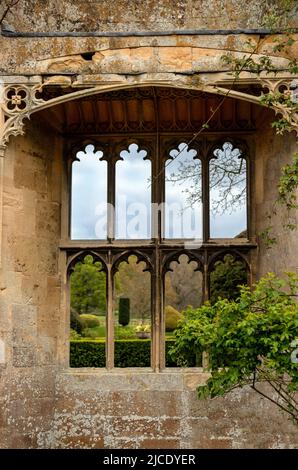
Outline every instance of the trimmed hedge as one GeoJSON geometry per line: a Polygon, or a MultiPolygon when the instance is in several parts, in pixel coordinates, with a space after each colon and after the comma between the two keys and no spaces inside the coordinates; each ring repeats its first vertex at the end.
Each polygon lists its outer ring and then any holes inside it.
{"type": "Polygon", "coordinates": [[[70,342],[70,367],[105,367],[106,362],[105,357],[105,341],[87,340],[75,340],[70,342]]]}
{"type": "MultiPolygon", "coordinates": [[[[115,340],[115,367],[150,367],[150,360],[151,340],[141,339],[143,340],[134,339],[130,340],[115,340]]],[[[72,340],[70,343],[70,367],[98,367],[105,367],[105,342],[97,340],[72,340]]],[[[171,359],[169,352],[173,342],[173,340],[166,340],[166,367],[177,367],[177,363],[171,359]]],[[[192,366],[196,366],[195,355],[194,360],[192,366]]]]}

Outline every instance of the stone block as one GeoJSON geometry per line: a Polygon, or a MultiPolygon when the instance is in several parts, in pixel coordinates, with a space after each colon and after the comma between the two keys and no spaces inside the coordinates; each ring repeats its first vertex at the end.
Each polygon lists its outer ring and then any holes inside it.
{"type": "Polygon", "coordinates": [[[30,367],[34,366],[35,362],[35,352],[33,348],[25,347],[14,347],[13,350],[13,366],[16,367],[30,367]]]}
{"type": "Polygon", "coordinates": [[[177,47],[179,48],[171,47],[161,47],[158,51],[158,56],[160,65],[159,66],[159,71],[163,72],[164,71],[171,72],[175,71],[176,72],[184,72],[192,70],[192,51],[190,47],[177,47]]]}
{"type": "Polygon", "coordinates": [[[140,448],[145,449],[180,449],[180,443],[179,439],[143,439],[140,444],[140,448]]]}
{"type": "Polygon", "coordinates": [[[60,235],[60,205],[56,203],[47,201],[38,200],[36,206],[36,233],[38,237],[42,237],[56,240],[60,235]]]}

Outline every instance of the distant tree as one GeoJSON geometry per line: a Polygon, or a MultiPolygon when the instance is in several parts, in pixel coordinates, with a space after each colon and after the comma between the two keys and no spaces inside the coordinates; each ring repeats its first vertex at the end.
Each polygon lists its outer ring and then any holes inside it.
{"type": "Polygon", "coordinates": [[[202,274],[194,271],[196,267],[194,262],[189,263],[189,258],[185,255],[181,255],[179,258],[179,263],[175,262],[171,263],[172,271],[167,272],[165,279],[165,297],[166,305],[171,305],[180,312],[189,306],[195,308],[200,306],[202,302],[202,274]]]}
{"type": "Polygon", "coordinates": [[[247,285],[247,272],[246,267],[242,261],[235,260],[234,256],[227,254],[224,259],[216,262],[213,270],[210,275],[210,299],[211,303],[215,303],[219,298],[232,300],[237,298],[240,293],[240,285],[247,285]]]}
{"type": "Polygon", "coordinates": [[[115,289],[117,298],[125,297],[129,296],[131,317],[136,319],[149,320],[151,316],[151,308],[150,297],[151,293],[150,284],[150,275],[148,272],[144,272],[145,264],[144,262],[137,263],[137,259],[136,256],[130,256],[128,262],[129,263],[123,262],[120,264],[118,272],[115,277],[115,289]]]}
{"type": "Polygon", "coordinates": [[[130,299],[128,298],[120,298],[119,301],[119,315],[118,320],[119,324],[123,326],[127,326],[129,324],[130,320],[130,299]]]}
{"type": "Polygon", "coordinates": [[[75,266],[74,270],[70,277],[71,295],[71,306],[78,314],[89,313],[106,314],[106,290],[105,273],[100,271],[102,266],[100,262],[93,262],[93,258],[91,255],[87,255],[82,262],[78,262],[75,266]]]}

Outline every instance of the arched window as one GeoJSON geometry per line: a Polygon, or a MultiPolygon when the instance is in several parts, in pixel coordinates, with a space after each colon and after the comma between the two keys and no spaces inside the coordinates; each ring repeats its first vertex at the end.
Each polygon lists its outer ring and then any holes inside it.
{"type": "Polygon", "coordinates": [[[240,149],[236,148],[229,142],[225,142],[222,147],[214,150],[213,154],[214,156],[210,162],[209,169],[210,203],[210,238],[247,238],[247,168],[245,156],[240,149]]]}
{"type": "Polygon", "coordinates": [[[210,274],[210,300],[212,304],[220,298],[226,298],[230,300],[235,299],[240,295],[240,286],[248,284],[248,276],[247,267],[244,261],[238,257],[236,257],[232,254],[229,253],[217,258],[217,259],[213,264],[210,274]]]}
{"type": "Polygon", "coordinates": [[[147,239],[151,237],[151,162],[146,159],[147,151],[139,149],[138,145],[134,143],[129,145],[128,150],[123,150],[120,154],[121,159],[116,162],[116,181],[115,185],[116,203],[116,239],[147,239]]]}
{"type": "MultiPolygon", "coordinates": [[[[67,224],[62,224],[63,234],[60,245],[69,266],[74,258],[79,260],[72,276],[82,278],[77,284],[70,278],[71,296],[70,303],[72,315],[75,297],[82,292],[87,299],[97,297],[100,306],[91,311],[87,302],[78,315],[96,315],[96,326],[85,326],[71,338],[71,363],[75,365],[74,348],[80,347],[80,359],[93,357],[89,365],[108,368],[151,367],[154,372],[177,366],[171,359],[169,352],[178,321],[189,306],[196,309],[206,301],[239,294],[238,285],[247,282],[247,273],[253,260],[252,251],[255,246],[252,230],[254,225],[249,209],[248,198],[254,195],[248,191],[251,162],[250,135],[243,139],[243,131],[238,135],[237,106],[229,107],[229,115],[217,116],[209,128],[198,134],[197,128],[213,99],[201,95],[194,97],[191,91],[144,87],[137,90],[119,91],[100,95],[100,114],[107,123],[104,127],[96,121],[94,131],[89,128],[82,140],[92,138],[94,144],[82,145],[81,151],[70,155],[68,168],[72,171],[64,179],[71,182],[71,207],[64,207],[63,214],[71,214],[69,236],[66,240],[67,224]],[[92,272],[96,283],[91,285],[84,275],[92,272]],[[116,108],[122,112],[114,116],[116,108]],[[84,258],[91,254],[93,260],[84,258]]],[[[73,142],[68,143],[69,149],[78,148],[78,134],[73,134],[73,142]]],[[[192,366],[201,366],[203,355],[193,358],[192,366]]]]}
{"type": "Polygon", "coordinates": [[[72,164],[71,187],[71,239],[75,240],[82,239],[107,239],[107,162],[102,160],[103,154],[101,151],[95,151],[94,145],[87,145],[84,151],[79,151],[76,156],[76,160],[72,164]]]}
{"type": "MultiPolygon", "coordinates": [[[[164,318],[165,340],[165,367],[176,367],[180,365],[172,360],[168,352],[173,343],[175,336],[175,331],[179,322],[183,318],[184,312],[190,308],[197,308],[201,306],[203,302],[203,276],[197,261],[192,260],[185,254],[181,254],[177,259],[170,262],[169,266],[164,279],[164,318]]],[[[191,361],[193,366],[202,366],[202,358],[198,357],[194,354],[191,361]]]]}
{"type": "Polygon", "coordinates": [[[135,255],[131,255],[125,260],[120,263],[114,278],[114,332],[115,344],[114,365],[121,368],[130,367],[151,367],[151,339],[152,333],[151,310],[151,278],[144,261],[139,261],[135,255]]]}
{"type": "Polygon", "coordinates": [[[70,275],[70,367],[106,367],[106,329],[107,323],[106,280],[106,274],[103,270],[103,266],[101,262],[95,259],[92,255],[88,254],[73,264],[70,275]]]}
{"type": "Polygon", "coordinates": [[[202,238],[202,176],[201,163],[197,156],[197,151],[188,147],[187,143],[180,143],[177,149],[172,149],[169,153],[170,158],[165,162],[165,228],[164,232],[165,238],[183,239],[186,238],[202,238]]]}

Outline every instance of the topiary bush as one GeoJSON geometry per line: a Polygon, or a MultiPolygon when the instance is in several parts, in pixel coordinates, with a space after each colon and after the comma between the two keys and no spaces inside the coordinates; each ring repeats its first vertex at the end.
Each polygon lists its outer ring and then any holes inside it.
{"type": "Polygon", "coordinates": [[[79,334],[81,334],[83,329],[87,326],[86,325],[85,322],[77,312],[72,308],[70,310],[70,325],[71,329],[75,331],[79,334]]]}
{"type": "Polygon", "coordinates": [[[98,326],[100,326],[100,320],[98,317],[98,316],[91,314],[81,314],[80,316],[81,320],[83,320],[85,327],[83,328],[94,328],[98,326]]]}
{"type": "Polygon", "coordinates": [[[128,298],[120,298],[119,301],[119,313],[118,320],[119,324],[123,326],[127,326],[129,324],[130,320],[130,299],[128,298]]]}
{"type": "Polygon", "coordinates": [[[175,330],[177,328],[178,322],[182,317],[182,315],[179,311],[172,307],[172,306],[169,305],[165,307],[165,326],[166,332],[171,332],[175,330]]]}

